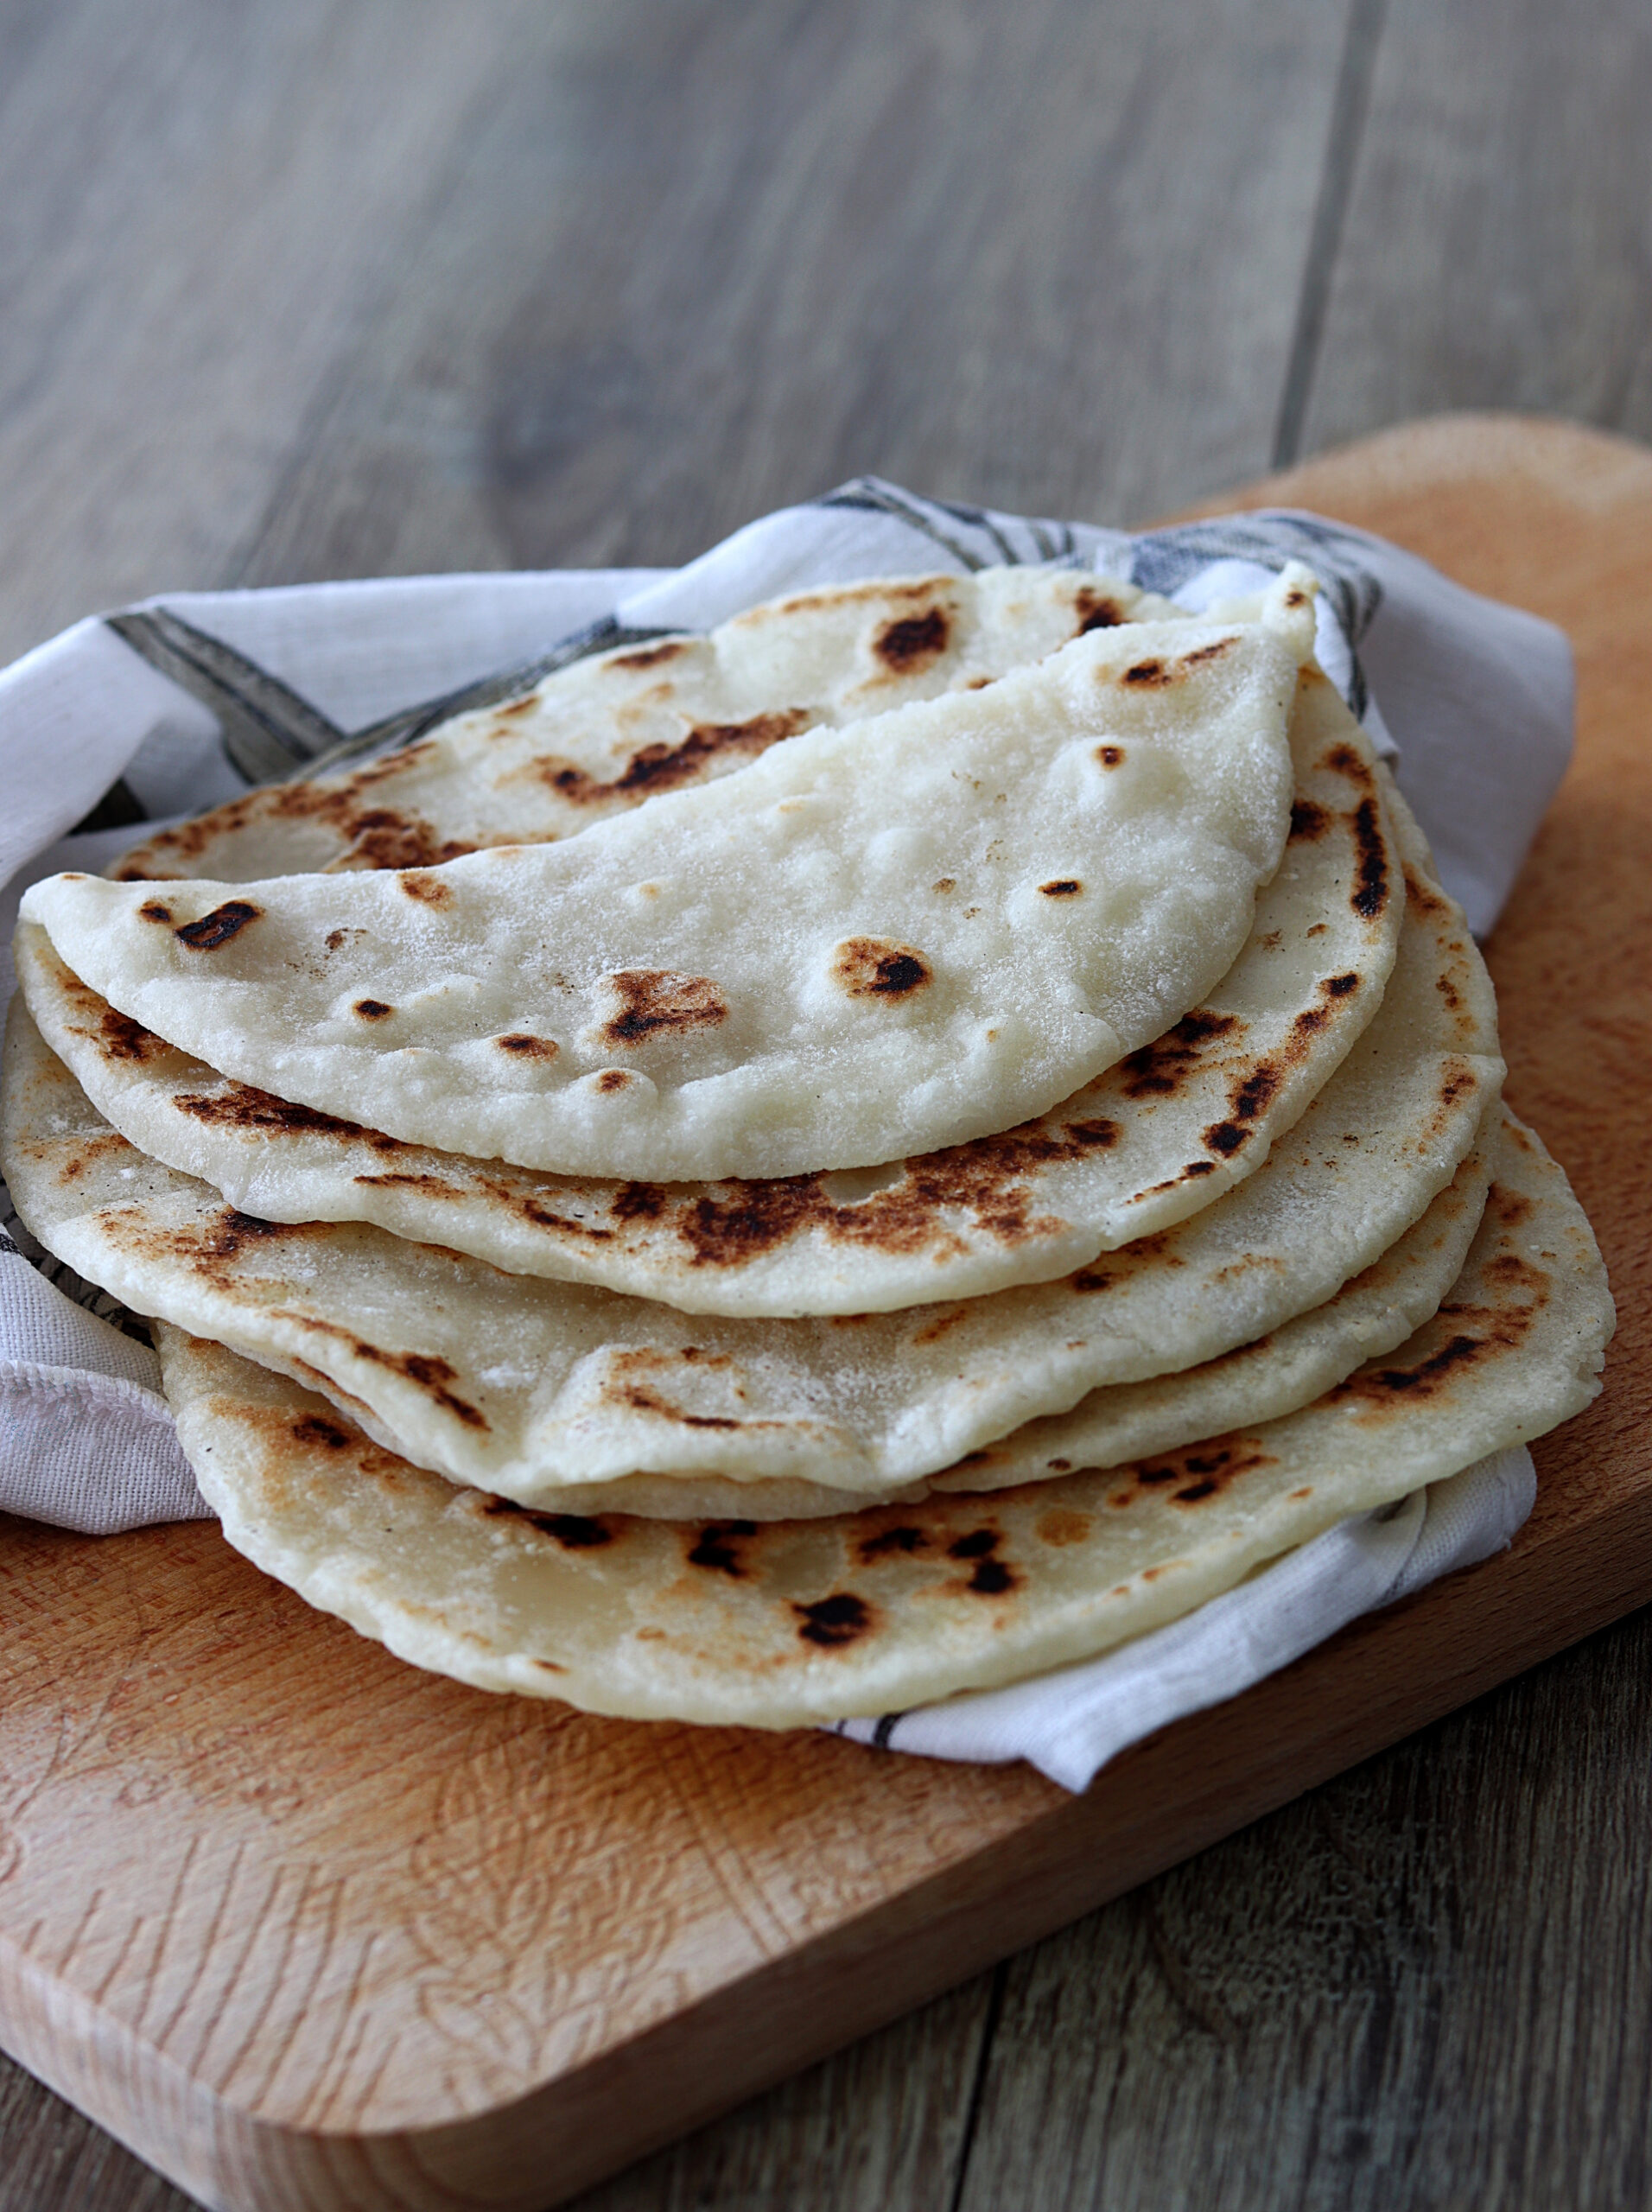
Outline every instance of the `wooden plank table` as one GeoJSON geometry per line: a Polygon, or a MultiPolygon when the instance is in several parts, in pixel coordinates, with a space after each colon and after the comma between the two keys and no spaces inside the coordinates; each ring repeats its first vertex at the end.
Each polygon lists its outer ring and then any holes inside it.
{"type": "MultiPolygon", "coordinates": [[[[3,274],[14,309],[0,410],[3,617],[15,648],[96,604],[162,584],[535,561],[677,557],[752,511],[868,466],[941,492],[1110,518],[1174,505],[1395,410],[1512,398],[1647,430],[1644,135],[1628,128],[1652,75],[1639,17],[1603,5],[1564,47],[1534,8],[1257,11],[1212,16],[1198,40],[1146,8],[950,8],[491,9],[377,7],[147,10],[141,33],[108,7],[79,1],[0,16],[11,50],[0,175],[34,260],[3,274]]],[[[1452,2202],[1467,2174],[1492,2202],[1635,2202],[1648,2162],[1644,2080],[1652,1967],[1638,1911],[1649,1725],[1638,1692],[1643,1630],[1631,1625],[1096,1916],[590,2197],[612,2211],[677,2202],[1039,2206],[1195,2201],[1219,2169],[1223,2204],[1452,2202]]],[[[0,2088],[0,2200],[19,2209],[187,2202],[15,2074],[0,2088]]],[[[1635,1064],[1640,1035],[1593,1032],[1578,1007],[1579,1065],[1635,1064]]],[[[1514,1096],[1546,1118],[1516,1046],[1514,1096]]],[[[1613,1605],[1608,1559],[1588,1601],[1613,1605]]]]}

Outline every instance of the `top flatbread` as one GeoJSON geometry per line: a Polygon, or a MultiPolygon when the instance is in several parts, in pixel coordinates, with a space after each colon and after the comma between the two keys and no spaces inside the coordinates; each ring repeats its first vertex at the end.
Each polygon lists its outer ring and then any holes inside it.
{"type": "Polygon", "coordinates": [[[498,843],[562,839],[656,796],[740,770],[773,744],[817,726],[845,724],[950,690],[969,689],[1052,653],[1075,636],[1127,621],[1177,619],[1179,609],[1119,580],[1067,569],[1005,567],[969,577],[936,575],[870,582],[794,594],[744,613],[702,637],[663,637],[575,662],[509,702],[455,717],[426,739],[356,769],[257,790],[139,844],[107,872],[121,880],[195,877],[239,882],[295,872],[427,867],[498,843]]]}
{"type": "Polygon", "coordinates": [[[149,1156],[215,1186],[241,1211],[274,1221],[356,1220],[471,1254],[507,1271],[588,1282],[697,1312],[754,1316],[878,1311],[1054,1278],[1115,1245],[1174,1224],[1252,1172],[1333,1071],[1376,1011],[1393,961],[1404,895],[1400,865],[1369,745],[1330,682],[1312,668],[1303,672],[1289,732],[1297,782],[1286,858],[1258,899],[1251,937],[1233,967],[1199,1009],[1038,1122],[861,1177],[817,1175],[734,1184],[662,1184],[560,1177],[410,1146],[238,1084],[120,1015],[66,968],[37,925],[21,924],[13,947],[19,982],[41,1033],[111,1124],[149,1156]]]}
{"type": "Polygon", "coordinates": [[[1312,639],[1312,579],[1288,570],[1250,625],[1146,624],[1092,632],[994,684],[778,745],[741,773],[600,823],[567,844],[503,847],[423,871],[278,878],[246,886],[121,884],[69,874],[33,887],[22,905],[73,969],[121,1012],[238,1080],[414,1143],[561,1172],[664,1179],[774,1175],[867,1166],[978,1137],[1043,1111],[1174,1024],[1224,975],[1249,932],[1256,892],[1279,866],[1293,793],[1287,718],[1312,639]]]}

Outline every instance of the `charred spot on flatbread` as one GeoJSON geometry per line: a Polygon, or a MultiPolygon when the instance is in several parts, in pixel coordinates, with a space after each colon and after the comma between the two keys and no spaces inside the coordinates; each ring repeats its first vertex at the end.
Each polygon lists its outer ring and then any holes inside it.
{"type": "Polygon", "coordinates": [[[1116,626],[1128,619],[1115,596],[1090,585],[1083,585],[1075,593],[1073,606],[1077,624],[1073,635],[1081,636],[1098,629],[1116,626]]]}
{"type": "Polygon", "coordinates": [[[1230,635],[1188,652],[1180,657],[1177,665],[1179,672],[1210,663],[1224,656],[1236,646],[1237,639],[1230,635]]]}
{"type": "Polygon", "coordinates": [[[349,1449],[353,1440],[349,1433],[338,1422],[322,1415],[307,1413],[292,1421],[290,1432],[296,1442],[307,1447],[337,1452],[349,1449]]]}
{"type": "Polygon", "coordinates": [[[404,871],[400,877],[400,887],[406,895],[418,902],[434,907],[438,907],[449,904],[453,895],[450,884],[444,879],[422,869],[404,871]]]}
{"type": "Polygon", "coordinates": [[[630,756],[618,774],[605,779],[557,756],[543,756],[516,774],[533,777],[573,804],[583,806],[646,798],[697,779],[711,761],[728,757],[756,757],[772,746],[797,734],[819,719],[817,710],[804,705],[766,712],[732,723],[696,723],[675,745],[656,741],[640,747],[630,756]]]}
{"type": "Polygon", "coordinates": [[[213,951],[235,938],[248,925],[259,918],[262,909],[244,899],[226,901],[196,921],[175,927],[174,936],[192,950],[213,951]]]}
{"type": "Polygon", "coordinates": [[[732,1580],[742,1580],[748,1572],[741,1545],[759,1534],[758,1524],[748,1520],[729,1520],[710,1523],[701,1528],[689,1542],[686,1555],[689,1565],[727,1575],[732,1580]]]}
{"type": "Polygon", "coordinates": [[[910,675],[945,652],[951,637],[951,623],[945,607],[934,604],[920,613],[896,618],[882,625],[872,639],[872,652],[890,671],[900,675],[910,675]]]}
{"type": "MultiPolygon", "coordinates": [[[[444,838],[432,825],[416,816],[384,808],[375,808],[359,812],[346,811],[340,826],[350,842],[341,864],[385,872],[422,870],[467,855],[473,849],[466,842],[444,838]]],[[[432,903],[445,903],[445,889],[432,903]]]]}
{"type": "MultiPolygon", "coordinates": [[[[735,1417],[689,1413],[672,1402],[651,1383],[622,1380],[616,1384],[605,1387],[603,1395],[632,1410],[648,1413],[693,1430],[731,1432],[742,1426],[735,1417]]],[[[614,1363],[623,1370],[627,1363],[624,1355],[614,1363]]]]}
{"type": "Polygon", "coordinates": [[[1201,666],[1211,663],[1231,651],[1238,642],[1237,637],[1229,636],[1188,652],[1168,662],[1160,657],[1149,657],[1126,668],[1120,681],[1134,689],[1160,689],[1178,683],[1201,666]]]}
{"type": "Polygon", "coordinates": [[[924,954],[912,946],[865,937],[855,937],[842,941],[835,948],[830,971],[835,981],[850,997],[898,1000],[911,998],[932,981],[932,971],[924,954]]]}
{"type": "Polygon", "coordinates": [[[667,639],[658,644],[617,654],[607,663],[607,666],[632,671],[646,671],[663,665],[679,657],[689,648],[690,639],[678,637],[667,639]]]}
{"type": "Polygon", "coordinates": [[[198,1249],[204,1258],[232,1259],[245,1247],[302,1234],[305,1225],[276,1223],[227,1206],[201,1237],[198,1249]]]}
{"type": "Polygon", "coordinates": [[[631,969],[615,972],[603,980],[618,1007],[600,1032],[606,1043],[636,1046],[663,1033],[676,1035],[716,1027],[728,1019],[729,1009],[718,986],[710,979],[661,970],[631,969]]]}
{"type": "Polygon", "coordinates": [[[616,1540],[617,1530],[607,1519],[533,1510],[501,1497],[488,1495],[481,1502],[480,1510],[488,1516],[519,1519],[541,1534],[550,1536],[566,1549],[578,1551],[604,1548],[616,1540]]]}
{"type": "Polygon", "coordinates": [[[947,1556],[969,1567],[959,1586],[967,1595],[1001,1596],[1016,1588],[1022,1579],[1010,1563],[998,1556],[1003,1541],[1002,1531],[985,1524],[953,1541],[947,1547],[947,1556]]]}
{"type": "Polygon", "coordinates": [[[141,1063],[171,1050],[164,1042],[142,1025],[111,1007],[104,1006],[98,1020],[98,1046],[106,1058],[130,1063],[141,1063]]]}
{"type": "Polygon", "coordinates": [[[1357,855],[1357,879],[1350,900],[1356,913],[1367,921],[1376,919],[1384,911],[1389,894],[1387,844],[1383,836],[1377,802],[1374,796],[1361,801],[1352,817],[1357,855]]]}
{"type": "Polygon", "coordinates": [[[1175,1503],[1191,1508],[1220,1493],[1243,1477],[1276,1463],[1255,1438],[1236,1435],[1200,1441],[1119,1471],[1126,1478],[1124,1486],[1109,1498],[1110,1507],[1127,1507],[1148,1491],[1162,1491],[1175,1503]]]}
{"type": "Polygon", "coordinates": [[[486,1432],[491,1425],[479,1408],[456,1394],[451,1386],[460,1379],[456,1369],[441,1356],[415,1352],[390,1352],[359,1338],[353,1344],[356,1357],[399,1376],[422,1391],[463,1426],[479,1432],[486,1432]]]}
{"type": "Polygon", "coordinates": [[[1124,1058],[1120,1064],[1120,1078],[1126,1097],[1134,1100],[1172,1095],[1186,1084],[1217,1045],[1236,1043],[1245,1027],[1239,1017],[1198,1007],[1185,1016],[1161,1037],[1124,1058]]]}
{"type": "Polygon", "coordinates": [[[1277,1094],[1281,1078],[1279,1069],[1264,1059],[1230,1087],[1229,1117],[1205,1128],[1203,1139],[1207,1147],[1228,1158],[1249,1140],[1252,1127],[1277,1094]]]}
{"type": "Polygon", "coordinates": [[[798,1620],[797,1635],[802,1641],[823,1649],[841,1649],[858,1642],[875,1628],[875,1610],[855,1592],[843,1591],[806,1604],[792,1601],[791,1609],[798,1620]]]}
{"type": "Polygon", "coordinates": [[[856,1546],[856,1556],[860,1563],[868,1567],[886,1559],[914,1556],[931,1548],[932,1539],[925,1529],[909,1522],[900,1522],[860,1539],[856,1546]]]}
{"type": "Polygon", "coordinates": [[[171,1103],[176,1110],[205,1125],[290,1134],[310,1134],[368,1141],[378,1150],[403,1150],[402,1141],[335,1116],[252,1087],[226,1079],[213,1091],[175,1094],[171,1103]]]}

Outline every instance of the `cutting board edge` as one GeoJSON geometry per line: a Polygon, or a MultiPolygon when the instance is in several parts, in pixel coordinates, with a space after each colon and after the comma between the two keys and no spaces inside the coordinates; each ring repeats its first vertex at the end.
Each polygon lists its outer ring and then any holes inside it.
{"type": "Polygon", "coordinates": [[[1635,1486],[1565,1526],[1566,1573],[1555,1581],[1549,1532],[1359,1622],[1253,1689],[1171,1726],[1121,1756],[1082,1797],[1061,1797],[1013,1834],[973,1854],[510,2101],[421,2129],[326,2133],[261,2116],[219,2094],[0,1936],[0,2041],[19,2063],[217,2212],[541,2212],[685,2133],[1426,1727],[1652,1599],[1652,1457],[1635,1486]],[[1518,1625],[1489,1659],[1465,1647],[1463,1588],[1478,1584],[1477,1626],[1490,1611],[1518,1625]],[[1416,1687],[1399,1698],[1383,1662],[1401,1657],[1416,1687]],[[1145,1812],[1121,1827],[1118,1801],[1134,1791],[1145,1812]],[[610,2136],[600,2122],[608,2107],[628,2120],[610,2136]],[[546,2166],[561,2162],[554,2198],[544,2196],[546,2166]],[[646,2127],[633,2125],[639,2099],[651,2108],[646,2127]],[[761,2011],[748,2001],[758,1982],[766,1985],[761,2011]],[[710,2064],[718,2085],[699,2086],[710,2064]]]}
{"type": "Polygon", "coordinates": [[[1420,452],[1436,483],[1484,476],[1491,441],[1499,445],[1498,462],[1537,480],[1563,485],[1574,493],[1580,476],[1605,491],[1604,506],[1642,497],[1652,474],[1652,448],[1623,434],[1539,411],[1486,409],[1450,410],[1405,419],[1309,456],[1247,486],[1229,488],[1189,502],[1152,527],[1232,512],[1298,504],[1295,495],[1303,485],[1312,486],[1314,510],[1333,515],[1344,483],[1369,498],[1394,462],[1414,464],[1420,452]]]}
{"type": "MultiPolygon", "coordinates": [[[[1649,1470],[1612,1438],[1613,1500],[1597,1510],[1586,1486],[1590,1462],[1560,1445],[1579,1507],[1565,1524],[1528,1529],[1513,1552],[1351,1630],[1235,1703],[1181,1723],[1121,1758],[1083,1801],[1054,1800],[1003,1841],[986,1846],[786,1955],[779,2003],[790,2041],[765,2017],[759,2059],[705,2103],[684,2091],[663,2119],[654,2067],[683,2037],[689,2051],[771,1967],[724,1984],[691,2008],[614,2044],[597,2060],[486,2111],[420,2130],[321,2136],[232,2107],[82,1995],[0,1942],[0,2020],[17,2015],[13,1990],[34,1983],[38,2031],[19,2059],[206,2203],[251,2212],[461,2212],[544,2206],[546,2150],[557,2128],[589,2137],[594,2098],[623,2096],[626,2081],[647,2073],[648,2126],[631,2126],[619,2151],[562,2176],[562,2195],[579,2189],[1158,1871],[1182,1859],[1617,1619],[1652,1597],[1652,1523],[1649,1470]],[[1197,1790],[1178,1803],[1174,1847],[1155,1860],[1149,1828],[1136,1827],[1098,1885],[1083,1850],[1087,1837],[1108,1836],[1107,1796],[1133,1781],[1152,1799],[1157,1777],[1196,1757],[1206,1728],[1237,1740],[1236,1719],[1263,1723],[1324,1682],[1326,1669],[1388,1649],[1419,1675],[1439,1667],[1425,1694],[1388,1703],[1376,1727],[1358,1711],[1293,1745],[1289,1780],[1208,1810],[1208,1830],[1186,1816],[1200,1808],[1197,1790]],[[504,2134],[514,2164],[539,2177],[526,2196],[455,2195],[454,2185],[485,2136],[496,2150],[504,2134]],[[1463,1590],[1475,1581],[1511,1626],[1491,1661],[1464,1649],[1463,1590]],[[990,1903],[991,1935],[977,1957],[962,1948],[980,1898],[990,1903]],[[878,1980],[876,2000],[846,2019],[842,2001],[878,1980]],[[175,2126],[180,2157],[164,2156],[153,2133],[158,2120],[175,2126]],[[823,2030],[816,1999],[823,1989],[838,1999],[823,2030]],[[1008,1887],[994,1891],[1007,1858],[1022,1861],[1008,1887]],[[886,1975],[893,1955],[903,1967],[899,1993],[891,1996],[886,1975]],[[1547,1551],[1550,1535],[1566,1548],[1558,1573],[1547,1551]],[[813,2034],[792,2033],[796,2013],[811,2021],[813,2034]],[[943,1962],[932,1980],[920,1969],[933,1954],[943,1962]],[[89,2083],[82,2076],[102,2063],[108,2078],[89,2083]]],[[[1560,483],[1584,463],[1593,513],[1643,499],[1652,481],[1652,452],[1628,440],[1560,420],[1500,412],[1446,415],[1401,424],[1327,453],[1283,474],[1200,503],[1190,513],[1299,503],[1338,512],[1344,486],[1377,489],[1408,450],[1439,463],[1442,486],[1475,475],[1474,459],[1452,445],[1503,441],[1528,482],[1560,483]]]]}

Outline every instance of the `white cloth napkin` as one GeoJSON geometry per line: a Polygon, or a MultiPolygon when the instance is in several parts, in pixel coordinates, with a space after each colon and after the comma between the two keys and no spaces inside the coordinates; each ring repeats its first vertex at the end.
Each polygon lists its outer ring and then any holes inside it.
{"type": "MultiPolygon", "coordinates": [[[[0,673],[0,944],[6,947],[27,885],[62,868],[98,869],[148,829],[316,763],[371,757],[465,708],[503,698],[581,654],[665,631],[703,628],[782,592],[862,577],[1052,561],[1124,576],[1193,610],[1264,583],[1294,557],[1320,575],[1318,657],[1396,770],[1476,933],[1491,927],[1569,757],[1573,679],[1566,640],[1550,624],[1468,593],[1400,548],[1320,518],[1277,510],[1136,535],[929,501],[871,478],[753,523],[683,569],[438,576],[157,598],[106,618],[88,618],[0,673]]],[[[1530,1507],[1530,1458],[1519,1452],[1457,1478],[1399,1516],[1348,1522],[1184,1622],[1101,1660],[1024,1686],[844,1730],[932,1756],[1030,1759],[1077,1789],[1124,1742],[1212,1699],[1200,1685],[1223,1681],[1229,1695],[1373,1605],[1506,1542],[1530,1507]]],[[[142,1323],[39,1249],[0,1191],[0,1509],[101,1534],[206,1513],[178,1447],[142,1323]]],[[[10,990],[10,950],[0,950],[0,994],[10,990]]]]}
{"type": "Polygon", "coordinates": [[[1536,1478],[1529,1452],[1522,1446],[1492,1456],[1388,1508],[1348,1519],[1183,1618],[1103,1656],[1001,1690],[969,1694],[904,1713],[838,1723],[835,1732],[880,1747],[978,1764],[1026,1760],[1069,1789],[1081,1792],[1109,1759],[1167,1723],[1231,1698],[1298,1658],[1354,1619],[1412,1593],[1447,1572],[1477,1563],[1506,1546],[1532,1511],[1536,1478]]]}

